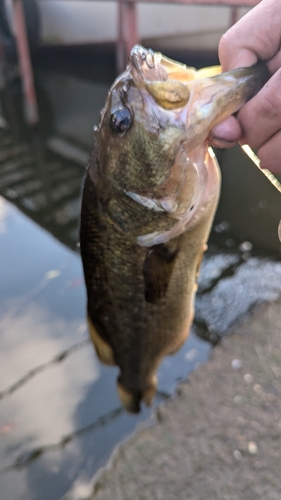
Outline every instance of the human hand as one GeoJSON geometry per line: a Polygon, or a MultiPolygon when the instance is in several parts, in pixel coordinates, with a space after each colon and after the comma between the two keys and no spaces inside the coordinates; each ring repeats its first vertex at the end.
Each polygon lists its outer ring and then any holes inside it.
{"type": "Polygon", "coordinates": [[[276,173],[281,173],[281,52],[280,48],[281,36],[281,2],[274,0],[263,0],[222,36],[219,46],[219,58],[224,72],[236,68],[250,66],[256,63],[258,59],[265,61],[271,76],[260,92],[242,107],[236,117],[231,117],[215,126],[211,133],[211,144],[215,146],[231,147],[236,142],[243,144],[248,144],[257,151],[261,167],[266,168],[276,173]]]}

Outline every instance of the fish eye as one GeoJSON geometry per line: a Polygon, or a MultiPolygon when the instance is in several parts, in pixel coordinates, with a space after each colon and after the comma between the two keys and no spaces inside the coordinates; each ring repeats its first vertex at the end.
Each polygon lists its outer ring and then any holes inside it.
{"type": "Polygon", "coordinates": [[[112,130],[120,134],[124,134],[129,128],[132,120],[132,116],[130,111],[128,108],[124,107],[123,108],[115,109],[117,110],[113,111],[110,117],[110,126],[112,130]]]}

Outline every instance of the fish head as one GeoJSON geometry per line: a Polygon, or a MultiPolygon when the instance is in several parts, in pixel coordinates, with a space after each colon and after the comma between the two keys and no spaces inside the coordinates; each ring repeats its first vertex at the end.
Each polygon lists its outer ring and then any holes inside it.
{"type": "MultiPolygon", "coordinates": [[[[103,177],[107,186],[111,183],[115,191],[125,193],[135,201],[156,211],[167,213],[173,218],[181,218],[184,226],[192,219],[196,219],[195,215],[212,189],[211,185],[217,184],[217,178],[208,162],[208,137],[211,130],[217,123],[238,110],[244,102],[254,95],[265,80],[265,66],[240,69],[221,74],[220,65],[199,70],[176,62],[160,54],[137,45],[132,50],[126,70],[115,81],[109,92],[97,132],[97,144],[99,163],[102,167],[98,173],[99,177],[103,177]],[[207,185],[211,188],[206,192],[207,185]]],[[[138,240],[144,247],[165,242],[165,236],[138,240]]]]}
{"type": "MultiPolygon", "coordinates": [[[[141,55],[139,49],[134,49],[132,53],[126,71],[114,82],[103,110],[98,131],[99,162],[103,165],[102,175],[106,178],[108,182],[112,181],[124,191],[135,192],[146,192],[162,185],[170,174],[175,155],[180,143],[184,138],[185,129],[180,120],[174,120],[174,116],[168,113],[158,105],[153,96],[145,87],[144,82],[145,68],[149,69],[146,60],[141,68],[137,63],[141,55]]],[[[159,76],[152,69],[151,79],[155,73],[155,78],[159,78],[163,71],[159,64],[159,76]]]]}

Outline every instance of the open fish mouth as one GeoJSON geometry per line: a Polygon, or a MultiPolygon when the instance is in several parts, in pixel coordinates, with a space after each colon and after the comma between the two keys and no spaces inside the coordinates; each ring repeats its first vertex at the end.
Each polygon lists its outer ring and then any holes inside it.
{"type": "Polygon", "coordinates": [[[221,74],[221,66],[218,65],[198,70],[192,67],[188,67],[184,64],[179,63],[165,56],[159,52],[155,52],[151,49],[146,49],[140,45],[136,45],[131,49],[130,62],[144,79],[152,81],[156,80],[159,81],[173,80],[175,82],[181,82],[185,83],[189,81],[196,80],[221,74]]]}
{"type": "Polygon", "coordinates": [[[222,74],[220,65],[198,70],[176,62],[164,56],[160,53],[137,45],[132,48],[129,63],[129,67],[136,85],[144,88],[154,99],[157,105],[166,110],[174,110],[176,118],[180,114],[185,127],[189,150],[208,137],[210,131],[216,124],[237,111],[245,102],[255,95],[268,78],[268,72],[265,64],[261,62],[251,67],[245,68],[239,68],[222,74]]]}

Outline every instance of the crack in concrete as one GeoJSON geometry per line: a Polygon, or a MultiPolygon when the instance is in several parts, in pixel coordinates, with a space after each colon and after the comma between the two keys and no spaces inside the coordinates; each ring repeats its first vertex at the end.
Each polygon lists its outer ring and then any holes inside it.
{"type": "MultiPolygon", "coordinates": [[[[3,476],[4,474],[13,470],[18,470],[28,466],[29,465],[46,453],[58,450],[63,448],[75,439],[83,435],[107,424],[114,420],[119,416],[126,413],[126,409],[121,405],[106,414],[98,418],[93,422],[86,426],[76,430],[62,437],[59,442],[47,444],[22,453],[13,464],[9,465],[2,469],[0,469],[0,476],[3,476]]],[[[156,394],[161,401],[171,398],[171,395],[163,391],[157,391],[156,394]]]]}
{"type": "Polygon", "coordinates": [[[123,413],[125,413],[125,408],[120,406],[105,415],[100,417],[96,420],[90,424],[86,426],[76,430],[62,437],[60,441],[56,443],[52,443],[44,445],[23,453],[18,457],[14,463],[0,470],[0,475],[2,475],[9,471],[21,469],[29,465],[37,459],[47,452],[59,450],[59,449],[64,447],[76,438],[77,438],[84,434],[92,431],[102,426],[107,424],[116,418],[123,413]]]}
{"type": "Polygon", "coordinates": [[[81,349],[90,343],[90,339],[87,338],[73,345],[67,349],[58,354],[52,359],[33,368],[29,371],[22,377],[14,383],[5,389],[0,392],[0,401],[6,397],[10,396],[12,394],[39,374],[51,368],[55,364],[59,363],[66,359],[69,356],[75,352],[81,349]]]}

